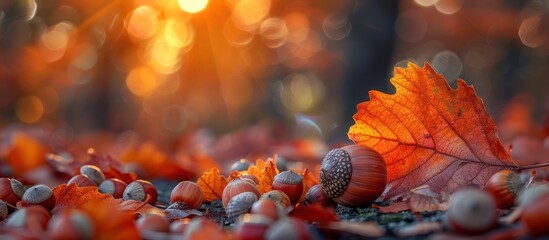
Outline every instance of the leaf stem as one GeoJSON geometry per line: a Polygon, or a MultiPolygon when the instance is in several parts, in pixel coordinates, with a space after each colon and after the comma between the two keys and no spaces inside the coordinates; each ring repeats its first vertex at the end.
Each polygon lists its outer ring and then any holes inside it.
{"type": "Polygon", "coordinates": [[[549,166],[549,162],[545,162],[547,163],[541,163],[532,165],[520,166],[517,167],[517,170],[525,170],[538,168],[543,167],[547,167],[549,166]]]}

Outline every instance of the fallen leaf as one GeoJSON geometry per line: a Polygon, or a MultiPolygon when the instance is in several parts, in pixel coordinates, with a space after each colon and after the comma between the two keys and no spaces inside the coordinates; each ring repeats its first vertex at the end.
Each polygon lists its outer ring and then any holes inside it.
{"type": "Polygon", "coordinates": [[[343,221],[339,222],[332,222],[327,225],[321,228],[332,230],[350,233],[358,235],[369,238],[376,238],[383,237],[386,231],[380,227],[378,223],[374,222],[352,222],[343,221]]]}
{"type": "Polygon", "coordinates": [[[434,192],[428,185],[424,185],[417,188],[411,190],[410,198],[407,201],[410,208],[413,212],[438,211],[443,211],[447,210],[449,206],[450,194],[444,191],[439,192],[434,192]]]}
{"type": "Polygon", "coordinates": [[[166,209],[165,211],[167,219],[171,222],[176,220],[185,218],[198,216],[202,216],[202,212],[195,209],[187,209],[183,210],[177,209],[166,209]]]}
{"type": "Polygon", "coordinates": [[[46,150],[38,140],[24,133],[17,132],[13,134],[8,144],[7,150],[5,154],[5,160],[11,167],[14,172],[15,176],[19,177],[24,175],[25,173],[45,164],[46,163],[45,158],[46,150]]]}
{"type": "Polygon", "coordinates": [[[94,224],[93,239],[117,240],[132,239],[139,239],[139,234],[136,227],[134,214],[129,211],[121,211],[118,204],[113,204],[106,201],[96,201],[90,200],[82,205],[80,208],[87,213],[91,220],[94,224]]]}
{"type": "Polygon", "coordinates": [[[135,215],[138,214],[142,216],[149,214],[154,214],[162,216],[166,215],[166,211],[146,203],[134,200],[130,200],[114,199],[114,201],[112,201],[112,204],[117,206],[118,211],[126,211],[131,213],[135,215]]]}
{"type": "Polygon", "coordinates": [[[157,178],[163,178],[171,180],[186,180],[193,179],[195,176],[194,171],[182,168],[164,154],[152,143],[145,143],[134,149],[128,149],[121,157],[122,163],[132,163],[137,165],[144,175],[141,177],[150,179],[157,178]]]}
{"type": "Polygon", "coordinates": [[[316,203],[314,204],[305,206],[303,205],[299,205],[295,207],[289,211],[288,216],[298,218],[302,220],[307,222],[312,223],[326,224],[332,222],[337,222],[339,218],[335,212],[335,209],[331,208],[325,208],[320,205],[320,203],[316,203]]]}
{"type": "Polygon", "coordinates": [[[410,210],[410,207],[407,202],[393,202],[386,206],[383,206],[375,204],[372,204],[372,208],[373,207],[379,210],[380,213],[396,213],[398,212],[410,210]]]}
{"type": "Polygon", "coordinates": [[[270,158],[264,161],[260,159],[257,160],[255,165],[249,166],[247,173],[254,176],[258,179],[258,189],[261,194],[271,191],[274,178],[279,172],[276,166],[276,154],[274,158],[270,158]]]}
{"type": "Polygon", "coordinates": [[[90,201],[105,201],[111,204],[116,204],[116,201],[111,195],[98,192],[97,187],[80,187],[75,184],[62,184],[52,189],[56,201],[56,205],[52,211],[53,214],[65,208],[78,208],[90,201]]]}
{"type": "Polygon", "coordinates": [[[226,179],[220,174],[219,169],[213,167],[209,172],[205,172],[197,181],[197,185],[199,186],[202,191],[204,199],[210,202],[216,199],[222,199],[222,194],[225,187],[228,183],[226,179]]]}
{"type": "Polygon", "coordinates": [[[410,62],[407,68],[395,68],[395,75],[390,81],[396,88],[396,94],[386,94],[376,91],[369,91],[370,101],[361,103],[357,106],[358,112],[353,116],[355,123],[348,132],[348,137],[357,144],[373,148],[383,156],[387,165],[388,183],[380,199],[394,199],[400,196],[405,197],[411,189],[427,184],[437,193],[443,189],[451,193],[460,187],[466,185],[476,185],[483,186],[492,174],[502,169],[518,168],[498,139],[496,126],[486,111],[482,101],[476,94],[473,88],[459,78],[457,90],[451,88],[442,75],[436,73],[427,62],[423,69],[410,62]]]}

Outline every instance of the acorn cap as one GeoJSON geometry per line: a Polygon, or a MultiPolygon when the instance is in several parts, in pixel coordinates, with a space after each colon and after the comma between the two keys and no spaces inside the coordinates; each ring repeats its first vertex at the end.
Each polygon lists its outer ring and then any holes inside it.
{"type": "Polygon", "coordinates": [[[335,198],[341,196],[344,192],[348,185],[351,180],[352,169],[351,158],[348,152],[342,149],[337,148],[330,151],[325,157],[323,161],[321,166],[320,177],[320,183],[324,190],[327,196],[331,198],[335,198]]]}
{"type": "Polygon", "coordinates": [[[43,202],[51,198],[53,193],[51,189],[47,186],[42,184],[38,185],[33,186],[26,190],[23,196],[23,200],[30,204],[38,204],[43,202]]]}
{"type": "Polygon", "coordinates": [[[298,184],[302,182],[303,178],[301,175],[294,172],[290,170],[282,172],[281,172],[274,177],[274,181],[282,183],[294,184],[298,184]]]}

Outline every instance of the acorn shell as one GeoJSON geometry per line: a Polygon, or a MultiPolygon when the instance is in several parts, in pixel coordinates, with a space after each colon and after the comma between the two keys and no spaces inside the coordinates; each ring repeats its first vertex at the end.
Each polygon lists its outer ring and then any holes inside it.
{"type": "Polygon", "coordinates": [[[240,219],[235,227],[234,232],[238,239],[243,240],[264,240],[264,235],[267,230],[272,222],[272,220],[268,218],[261,215],[251,214],[244,214],[240,219]]]}
{"type": "Polygon", "coordinates": [[[83,174],[84,174],[97,185],[100,185],[105,179],[105,177],[100,168],[94,165],[84,165],[80,167],[80,173],[83,174]]]}
{"type": "Polygon", "coordinates": [[[55,198],[51,189],[45,185],[42,184],[33,186],[26,190],[22,197],[21,205],[23,206],[36,205],[40,205],[44,207],[49,210],[52,210],[55,206],[55,198]]]}
{"type": "Polygon", "coordinates": [[[235,179],[230,182],[227,185],[224,189],[222,195],[222,202],[224,207],[226,208],[231,198],[241,193],[246,192],[250,192],[254,193],[259,199],[260,195],[259,190],[255,184],[239,179],[235,179]]]}
{"type": "Polygon", "coordinates": [[[258,199],[256,194],[251,192],[244,192],[234,196],[229,202],[227,207],[226,208],[226,213],[229,218],[233,219],[241,215],[249,212],[252,206],[258,199]]]}
{"type": "Polygon", "coordinates": [[[51,217],[51,213],[47,209],[42,206],[38,205],[31,205],[26,207],[18,209],[7,218],[5,225],[9,227],[14,227],[27,229],[33,232],[41,232],[47,228],[48,222],[51,217]]]}
{"type": "Polygon", "coordinates": [[[17,202],[21,200],[23,194],[24,194],[25,190],[23,186],[19,181],[15,179],[5,178],[0,178],[0,199],[7,203],[12,205],[15,206],[17,202]]]}
{"type": "Polygon", "coordinates": [[[84,212],[80,210],[76,209],[68,209],[56,214],[48,223],[48,231],[50,239],[56,240],[67,239],[92,239],[94,232],[94,227],[91,220],[88,215],[84,212]]]}
{"type": "Polygon", "coordinates": [[[1,221],[7,218],[8,214],[8,207],[6,203],[7,202],[5,202],[1,200],[0,201],[0,221],[1,221]]]}
{"type": "Polygon", "coordinates": [[[269,228],[264,235],[264,239],[268,240],[283,239],[308,240],[313,238],[311,236],[306,223],[299,219],[291,217],[285,218],[275,222],[269,228]]]}
{"type": "Polygon", "coordinates": [[[150,200],[148,203],[152,205],[156,203],[158,197],[158,193],[156,189],[152,183],[148,181],[144,180],[136,180],[129,184],[128,184],[123,193],[123,200],[134,200],[143,202],[146,201],[148,195],[150,196],[150,200]]]}
{"type": "Polygon", "coordinates": [[[167,219],[162,216],[154,214],[148,214],[143,216],[136,221],[136,225],[140,232],[141,231],[166,232],[164,233],[166,233],[170,231],[170,224],[167,219]]]}
{"type": "Polygon", "coordinates": [[[89,178],[87,175],[83,174],[78,174],[74,176],[67,182],[67,185],[74,184],[75,184],[80,187],[84,187],[91,186],[97,187],[97,184],[90,179],[89,178]]]}
{"type": "Polygon", "coordinates": [[[387,183],[387,173],[385,161],[382,156],[374,150],[365,146],[355,145],[350,145],[342,148],[331,150],[325,157],[321,165],[320,178],[320,183],[326,195],[339,204],[350,207],[368,206],[382,194],[387,183]]]}
{"type": "Polygon", "coordinates": [[[468,234],[472,235],[484,233],[494,227],[496,224],[498,214],[495,201],[489,193],[473,188],[468,188],[457,191],[451,198],[449,207],[446,213],[445,223],[452,231],[463,234],[468,234]]]}
{"type": "Polygon", "coordinates": [[[199,209],[202,204],[204,200],[202,191],[196,183],[188,181],[182,181],[173,189],[171,193],[170,198],[171,203],[180,202],[185,203],[189,207],[193,209],[199,209]]]}
{"type": "Polygon", "coordinates": [[[272,185],[272,190],[279,190],[285,193],[289,197],[291,204],[296,204],[300,199],[303,194],[303,178],[301,175],[294,172],[290,170],[281,172],[275,176],[272,185]]]}
{"type": "Polygon", "coordinates": [[[268,199],[278,204],[285,209],[289,207],[291,204],[289,197],[283,192],[279,190],[272,190],[268,192],[267,192],[262,195],[261,195],[260,199],[268,199]]]}
{"type": "Polygon", "coordinates": [[[310,188],[306,194],[304,200],[300,203],[305,206],[310,205],[316,203],[320,203],[322,206],[327,207],[335,207],[338,205],[334,201],[325,194],[320,184],[317,184],[310,188]]]}
{"type": "Polygon", "coordinates": [[[231,171],[246,171],[252,164],[252,163],[245,159],[240,159],[231,165],[231,171]]]}
{"type": "Polygon", "coordinates": [[[267,199],[260,199],[252,204],[252,206],[250,210],[250,213],[264,216],[274,221],[278,220],[280,216],[280,206],[271,200],[267,199]]]}
{"type": "Polygon", "coordinates": [[[487,182],[485,187],[488,192],[493,196],[496,202],[498,208],[506,209],[514,206],[517,196],[524,190],[527,185],[529,181],[521,179],[519,174],[513,171],[509,170],[501,170],[492,175],[487,182]]]}
{"type": "Polygon", "coordinates": [[[549,235],[549,229],[548,225],[549,219],[549,194],[545,194],[540,196],[533,202],[527,206],[524,206],[520,219],[524,224],[530,235],[534,236],[549,235]]]}
{"type": "Polygon", "coordinates": [[[111,178],[104,181],[99,185],[98,190],[99,192],[112,195],[115,198],[121,198],[123,197],[123,193],[125,189],[127,186],[127,184],[121,180],[116,178],[111,178]]]}

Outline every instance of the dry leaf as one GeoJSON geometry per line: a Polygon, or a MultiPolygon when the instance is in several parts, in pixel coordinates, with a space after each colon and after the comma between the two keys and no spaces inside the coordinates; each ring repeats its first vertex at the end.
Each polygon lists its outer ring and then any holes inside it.
{"type": "Polygon", "coordinates": [[[91,201],[105,201],[115,206],[116,201],[111,195],[100,193],[98,192],[97,187],[80,187],[75,184],[62,184],[52,189],[56,201],[56,205],[52,212],[55,213],[65,208],[78,208],[91,201]]]}
{"type": "Polygon", "coordinates": [[[136,149],[128,149],[121,157],[122,162],[127,163],[133,163],[139,166],[139,169],[143,172],[144,178],[162,178],[174,180],[188,180],[194,178],[195,176],[193,171],[182,168],[169,158],[163,153],[157,149],[155,145],[151,143],[144,143],[136,149]]]}
{"type": "Polygon", "coordinates": [[[443,211],[447,210],[449,206],[450,194],[442,190],[440,193],[434,192],[428,185],[424,185],[417,188],[411,190],[410,198],[407,201],[409,206],[411,210],[415,212],[434,211],[443,211]]]}
{"type": "Polygon", "coordinates": [[[250,166],[248,169],[248,174],[255,176],[259,180],[258,185],[258,189],[261,194],[271,191],[274,178],[279,172],[276,166],[276,154],[274,158],[270,158],[264,161],[260,159],[257,160],[255,165],[250,166]]]}
{"type": "Polygon", "coordinates": [[[393,199],[406,194],[412,189],[425,184],[429,185],[436,193],[444,189],[451,193],[463,185],[476,185],[483,186],[490,176],[501,169],[518,168],[498,139],[496,126],[485,110],[482,100],[477,97],[473,88],[460,79],[457,90],[451,88],[442,75],[435,72],[427,62],[423,69],[409,62],[408,68],[395,68],[395,75],[390,81],[396,88],[396,94],[386,94],[370,90],[370,100],[357,105],[358,113],[353,116],[356,123],[350,128],[348,135],[355,143],[373,148],[383,156],[387,164],[388,184],[381,199],[393,199]]]}
{"type": "Polygon", "coordinates": [[[142,216],[144,215],[151,214],[157,214],[155,215],[165,216],[166,214],[165,210],[158,208],[147,203],[134,200],[130,200],[114,199],[113,205],[116,205],[118,210],[120,211],[124,211],[129,212],[135,215],[138,214],[142,216]]]}
{"type": "Polygon", "coordinates": [[[8,145],[5,157],[6,162],[9,164],[14,172],[15,176],[23,176],[25,173],[45,164],[46,149],[42,146],[40,142],[32,137],[23,133],[16,133],[12,135],[12,136],[8,145]]]}
{"type": "Polygon", "coordinates": [[[307,222],[312,223],[326,224],[332,222],[337,222],[339,218],[335,212],[335,209],[331,208],[325,208],[320,205],[320,203],[316,203],[311,205],[306,206],[300,205],[290,210],[291,211],[287,214],[291,217],[295,217],[307,222]]]}
{"type": "Polygon", "coordinates": [[[135,218],[133,213],[128,211],[122,211],[119,209],[117,204],[112,204],[106,201],[94,201],[92,200],[85,203],[81,206],[81,209],[86,212],[94,224],[94,234],[93,239],[117,240],[134,239],[139,239],[139,234],[135,225],[135,218]]]}
{"type": "Polygon", "coordinates": [[[199,186],[202,191],[204,199],[211,202],[216,199],[222,199],[222,194],[225,187],[229,182],[222,176],[217,168],[212,168],[209,172],[205,172],[197,181],[197,185],[199,186]]]}

